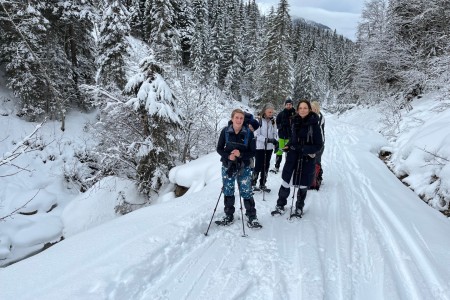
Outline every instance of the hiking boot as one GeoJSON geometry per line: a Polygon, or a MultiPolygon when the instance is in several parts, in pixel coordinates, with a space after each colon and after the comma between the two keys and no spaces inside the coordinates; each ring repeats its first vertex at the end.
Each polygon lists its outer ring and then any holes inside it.
{"type": "Polygon", "coordinates": [[[260,228],[262,227],[258,220],[256,216],[248,216],[248,220],[247,223],[248,227],[253,228],[260,228]]]}
{"type": "Polygon", "coordinates": [[[275,208],[275,210],[271,212],[272,217],[273,216],[278,215],[283,215],[285,213],[285,209],[284,206],[279,206],[278,204],[275,208]]]}
{"type": "Polygon", "coordinates": [[[284,206],[279,206],[278,204],[275,208],[276,211],[282,213],[284,213],[285,209],[284,206]]]}
{"type": "Polygon", "coordinates": [[[222,220],[222,224],[225,225],[229,225],[233,223],[234,222],[234,218],[233,215],[226,215],[222,220]]]}
{"type": "Polygon", "coordinates": [[[300,218],[303,214],[303,209],[301,208],[296,208],[293,213],[294,216],[300,216],[300,218]]]}

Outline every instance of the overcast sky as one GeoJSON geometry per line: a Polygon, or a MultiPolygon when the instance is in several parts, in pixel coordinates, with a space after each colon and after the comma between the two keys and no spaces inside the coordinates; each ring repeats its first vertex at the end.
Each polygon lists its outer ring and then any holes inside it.
{"type": "MultiPolygon", "coordinates": [[[[364,4],[364,0],[347,0],[343,1],[335,0],[289,0],[289,10],[291,17],[301,17],[326,25],[332,29],[336,29],[337,33],[355,41],[357,24],[358,24],[361,12],[364,4]]],[[[267,13],[272,6],[277,10],[279,0],[255,0],[263,13],[267,13]]]]}

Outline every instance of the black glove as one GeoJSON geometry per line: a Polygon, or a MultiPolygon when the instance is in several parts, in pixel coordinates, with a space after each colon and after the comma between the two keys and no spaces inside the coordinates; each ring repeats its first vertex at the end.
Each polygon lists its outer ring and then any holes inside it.
{"type": "Polygon", "coordinates": [[[300,146],[291,146],[293,145],[289,146],[289,150],[296,151],[301,154],[302,152],[303,154],[303,148],[300,146]]]}
{"type": "Polygon", "coordinates": [[[274,139],[274,140],[273,144],[275,149],[278,149],[279,147],[279,145],[278,141],[274,139]]]}
{"type": "Polygon", "coordinates": [[[275,145],[275,143],[279,143],[278,142],[276,139],[270,138],[266,140],[268,141],[266,142],[271,143],[275,145]]]}
{"type": "Polygon", "coordinates": [[[303,152],[303,148],[300,146],[296,146],[296,147],[292,145],[289,147],[289,150],[295,151],[299,153],[300,154],[304,153],[303,152]]]}

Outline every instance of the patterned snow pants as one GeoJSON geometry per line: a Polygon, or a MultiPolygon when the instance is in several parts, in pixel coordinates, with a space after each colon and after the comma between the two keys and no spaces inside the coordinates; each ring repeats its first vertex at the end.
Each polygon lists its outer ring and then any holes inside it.
{"type": "Polygon", "coordinates": [[[232,176],[228,176],[228,168],[222,165],[222,175],[225,210],[225,214],[233,214],[235,210],[234,206],[235,200],[234,194],[235,188],[235,181],[238,181],[238,186],[240,194],[244,201],[244,205],[246,210],[246,215],[251,216],[256,216],[255,202],[254,202],[251,184],[252,173],[250,166],[245,166],[233,173],[232,176]]]}

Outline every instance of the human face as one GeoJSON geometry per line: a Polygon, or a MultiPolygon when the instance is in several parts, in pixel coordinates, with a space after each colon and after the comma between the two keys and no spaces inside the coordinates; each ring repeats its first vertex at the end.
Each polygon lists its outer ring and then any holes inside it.
{"type": "Polygon", "coordinates": [[[306,103],[302,102],[302,104],[301,102],[298,108],[298,113],[302,119],[303,118],[306,117],[309,113],[310,111],[308,105],[306,103]]]}
{"type": "Polygon", "coordinates": [[[285,108],[289,110],[292,109],[293,105],[291,103],[287,103],[286,105],[285,103],[285,108]]]}
{"type": "Polygon", "coordinates": [[[232,118],[233,128],[238,129],[242,128],[244,121],[244,115],[240,113],[235,113],[233,117],[232,118]]]}
{"type": "Polygon", "coordinates": [[[265,117],[270,119],[271,118],[272,118],[274,113],[274,109],[270,108],[266,109],[264,113],[265,117]]]}

